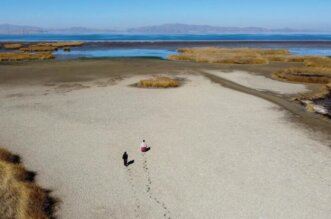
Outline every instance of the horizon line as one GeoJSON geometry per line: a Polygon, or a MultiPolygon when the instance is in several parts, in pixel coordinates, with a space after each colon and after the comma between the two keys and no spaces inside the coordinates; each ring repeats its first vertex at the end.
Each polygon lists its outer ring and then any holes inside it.
{"type": "Polygon", "coordinates": [[[321,29],[309,28],[305,29],[293,27],[268,27],[251,25],[241,26],[225,26],[221,25],[199,24],[195,24],[185,23],[175,22],[173,23],[166,23],[154,24],[138,25],[124,28],[110,27],[95,27],[80,25],[67,26],[57,27],[52,27],[40,25],[19,24],[7,23],[0,23],[0,26],[5,25],[23,27],[39,28],[47,30],[67,30],[77,28],[87,29],[91,29],[101,31],[105,30],[108,31],[127,31],[131,29],[143,28],[148,27],[160,27],[170,25],[174,25],[172,26],[179,25],[197,27],[201,27],[224,28],[236,28],[240,29],[251,28],[258,28],[263,29],[267,31],[287,30],[294,31],[303,31],[307,32],[311,31],[313,32],[326,31],[331,31],[331,28],[325,28],[321,29]]]}

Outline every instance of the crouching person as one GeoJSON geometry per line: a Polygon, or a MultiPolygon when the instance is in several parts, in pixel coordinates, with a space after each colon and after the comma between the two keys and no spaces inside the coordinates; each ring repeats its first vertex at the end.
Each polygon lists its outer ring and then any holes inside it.
{"type": "Polygon", "coordinates": [[[144,139],[140,145],[141,152],[146,152],[150,150],[150,147],[148,147],[144,139]]]}

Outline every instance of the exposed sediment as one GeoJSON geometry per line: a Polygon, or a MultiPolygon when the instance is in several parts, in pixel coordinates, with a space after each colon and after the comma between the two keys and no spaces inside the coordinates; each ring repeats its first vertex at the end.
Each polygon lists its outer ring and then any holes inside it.
{"type": "MultiPolygon", "coordinates": [[[[8,81],[3,87],[3,104],[0,108],[1,127],[5,130],[1,138],[12,150],[19,151],[27,160],[35,159],[31,164],[38,167],[38,171],[49,173],[40,175],[42,182],[54,188],[64,203],[59,213],[62,218],[181,218],[212,218],[218,215],[225,217],[241,217],[249,212],[254,219],[261,215],[260,208],[270,213],[264,217],[281,217],[287,215],[292,218],[318,217],[325,218],[330,211],[330,173],[330,158],[329,149],[322,140],[314,140],[318,133],[289,121],[292,116],[274,104],[246,94],[261,95],[265,93],[233,84],[233,88],[242,89],[242,93],[216,85],[200,75],[198,69],[205,69],[207,65],[183,62],[170,62],[159,60],[77,60],[58,62],[31,62],[18,65],[0,65],[2,78],[8,81]],[[113,86],[102,87],[94,86],[65,94],[50,93],[45,96],[43,92],[52,88],[41,86],[42,82],[62,84],[64,80],[74,79],[75,83],[90,84],[102,80],[106,81],[119,74],[126,78],[113,86]],[[145,78],[150,78],[160,71],[169,73],[169,77],[185,77],[188,83],[177,89],[139,89],[129,85],[145,78]],[[146,156],[147,164],[139,153],[139,138],[146,135],[152,150],[146,156]],[[135,159],[134,165],[124,168],[121,157],[123,151],[127,151],[130,159],[135,159]],[[19,97],[5,97],[18,92],[31,96],[19,97]],[[21,147],[22,142],[29,142],[34,148],[21,147]],[[13,139],[11,133],[23,133],[13,139]],[[169,150],[169,145],[174,145],[177,150],[169,150]],[[36,155],[30,152],[37,149],[36,155]]],[[[216,76],[208,78],[214,82],[228,83],[216,76]]],[[[285,103],[279,96],[274,102],[285,103]]],[[[285,102],[291,106],[301,107],[296,104],[285,102]]],[[[271,96],[263,95],[266,100],[271,96]]]]}

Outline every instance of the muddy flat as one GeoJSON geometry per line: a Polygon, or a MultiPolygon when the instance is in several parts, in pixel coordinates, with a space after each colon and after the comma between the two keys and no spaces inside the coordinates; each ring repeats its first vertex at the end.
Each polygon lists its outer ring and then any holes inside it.
{"type": "Polygon", "coordinates": [[[245,67],[208,65],[195,63],[142,59],[117,59],[113,60],[88,60],[33,62],[0,65],[0,144],[22,156],[27,167],[38,171],[38,181],[43,187],[54,189],[54,194],[62,200],[58,218],[259,218],[327,218],[331,213],[331,154],[329,142],[330,134],[326,128],[330,123],[318,117],[305,115],[301,108],[288,100],[286,96],[279,96],[237,83],[201,73],[206,70],[217,70],[227,74],[238,70],[267,75],[287,64],[276,63],[265,66],[249,66],[245,67]],[[142,89],[131,85],[154,75],[182,78],[183,85],[172,89],[142,89]],[[143,155],[140,151],[139,145],[144,138],[152,149],[143,155]],[[126,151],[134,163],[127,167],[123,165],[122,154],[126,151]]]}

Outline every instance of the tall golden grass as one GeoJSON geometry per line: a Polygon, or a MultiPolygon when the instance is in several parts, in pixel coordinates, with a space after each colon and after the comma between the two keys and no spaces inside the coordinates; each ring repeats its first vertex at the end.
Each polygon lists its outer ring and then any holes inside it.
{"type": "Polygon", "coordinates": [[[169,56],[168,59],[173,60],[185,61],[204,62],[208,63],[229,64],[267,64],[271,61],[292,62],[303,62],[304,58],[300,56],[294,56],[290,55],[288,50],[274,49],[268,49],[246,48],[224,48],[204,47],[199,48],[184,48],[178,49],[179,54],[169,56]]]}
{"type": "Polygon", "coordinates": [[[284,55],[280,55],[274,54],[276,55],[266,55],[265,58],[267,58],[269,61],[274,62],[303,62],[305,61],[305,57],[304,56],[300,56],[284,55]]]}
{"type": "Polygon", "coordinates": [[[304,66],[302,67],[294,67],[281,70],[274,73],[273,76],[274,78],[284,80],[296,82],[326,84],[331,83],[331,59],[327,57],[306,57],[304,61],[304,66]]]}
{"type": "Polygon", "coordinates": [[[6,49],[19,49],[24,45],[17,43],[7,43],[9,44],[5,44],[2,46],[6,49]]]}
{"type": "Polygon", "coordinates": [[[49,42],[45,43],[35,43],[29,44],[26,48],[25,46],[24,48],[22,44],[13,44],[15,43],[7,44],[3,44],[4,48],[11,49],[20,49],[20,52],[0,52],[0,62],[3,61],[15,61],[36,60],[40,60],[53,59],[54,57],[55,56],[51,53],[54,51],[60,48],[62,48],[66,51],[71,51],[70,47],[74,47],[83,45],[83,42],[49,42]]]}
{"type": "Polygon", "coordinates": [[[138,87],[147,88],[163,88],[178,87],[179,85],[179,81],[166,77],[158,77],[154,79],[139,80],[138,87]]]}
{"type": "Polygon", "coordinates": [[[54,42],[38,43],[34,45],[41,46],[47,46],[59,48],[68,47],[75,47],[80,46],[84,44],[83,42],[74,41],[70,42],[54,42]]]}
{"type": "Polygon", "coordinates": [[[19,156],[15,155],[4,149],[0,148],[0,219],[50,219],[54,218],[55,209],[57,201],[56,199],[50,196],[50,191],[40,188],[34,181],[35,173],[26,170],[20,162],[19,156]]]}
{"type": "Polygon", "coordinates": [[[17,61],[36,60],[42,60],[53,59],[54,57],[54,55],[50,52],[39,52],[35,53],[19,52],[0,52],[0,61],[17,61]]]}
{"type": "Polygon", "coordinates": [[[83,42],[47,42],[45,43],[41,43],[31,44],[27,47],[22,48],[19,50],[26,52],[52,52],[57,50],[60,48],[66,49],[66,51],[70,50],[70,47],[75,47],[83,45],[83,42]]]}
{"type": "Polygon", "coordinates": [[[53,59],[54,55],[51,53],[53,52],[60,48],[62,48],[66,51],[71,51],[70,47],[74,47],[83,45],[83,42],[48,42],[46,43],[35,43],[29,44],[26,48],[25,46],[24,48],[22,44],[4,44],[4,48],[18,49],[21,51],[19,52],[0,52],[0,62],[3,61],[14,61],[35,60],[40,60],[53,59]]]}
{"type": "Polygon", "coordinates": [[[57,48],[55,47],[47,46],[31,45],[30,46],[22,48],[20,48],[21,51],[26,52],[52,52],[57,50],[57,48]]]}
{"type": "Polygon", "coordinates": [[[310,67],[327,68],[331,68],[331,58],[327,57],[319,56],[317,57],[307,57],[304,62],[305,66],[310,67]]]}

